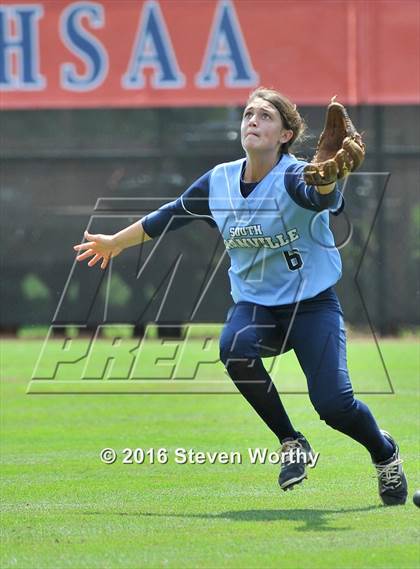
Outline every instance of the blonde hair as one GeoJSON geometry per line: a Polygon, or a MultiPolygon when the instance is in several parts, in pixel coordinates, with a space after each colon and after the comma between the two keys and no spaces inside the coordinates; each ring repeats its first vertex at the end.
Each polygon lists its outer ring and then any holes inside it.
{"type": "Polygon", "coordinates": [[[259,87],[251,93],[248,98],[247,105],[256,98],[260,98],[272,104],[278,111],[282,119],[285,128],[292,131],[293,135],[290,140],[280,146],[280,153],[289,153],[289,150],[293,143],[302,140],[306,127],[305,122],[297,110],[296,105],[292,103],[289,99],[276,90],[263,87],[259,87]]]}

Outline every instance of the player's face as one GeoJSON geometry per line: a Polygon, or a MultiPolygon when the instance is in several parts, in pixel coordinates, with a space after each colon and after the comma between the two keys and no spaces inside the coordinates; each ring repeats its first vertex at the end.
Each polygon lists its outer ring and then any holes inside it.
{"type": "Polygon", "coordinates": [[[282,118],[278,110],[269,102],[261,98],[254,98],[247,106],[244,111],[241,126],[241,140],[243,148],[247,152],[273,152],[278,153],[282,144],[291,138],[292,131],[285,129],[282,118]]]}

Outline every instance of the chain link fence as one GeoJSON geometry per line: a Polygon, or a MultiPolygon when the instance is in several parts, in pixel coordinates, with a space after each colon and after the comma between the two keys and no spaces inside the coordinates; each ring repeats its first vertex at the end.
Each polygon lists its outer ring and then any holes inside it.
{"type": "MultiPolygon", "coordinates": [[[[236,159],[243,155],[239,133],[241,108],[189,108],[181,109],[10,111],[1,113],[1,304],[0,329],[12,333],[22,326],[50,324],[54,317],[64,323],[88,321],[92,326],[104,321],[105,290],[108,286],[109,300],[105,316],[108,322],[134,323],[141,329],[150,321],[177,326],[191,320],[195,302],[211,274],[212,282],[193,318],[197,322],[222,322],[230,303],[226,258],[218,264],[223,251],[217,231],[198,220],[164,238],[147,270],[140,279],[136,278],[139,266],[147,256],[147,250],[132,249],[114,261],[111,278],[107,281],[99,269],[92,270],[78,266],[69,278],[74,260],[72,245],[81,241],[86,226],[97,232],[116,231],[182,193],[192,181],[218,163],[236,159]],[[174,263],[179,263],[168,294],[166,286],[174,263]],[[99,197],[109,210],[94,211],[99,197]]],[[[393,334],[419,324],[419,309],[420,205],[418,200],[420,155],[420,108],[416,106],[368,107],[349,108],[353,120],[364,133],[367,146],[367,158],[361,171],[352,175],[345,187],[346,215],[331,219],[337,243],[347,243],[341,248],[344,270],[338,289],[348,323],[360,328],[372,327],[380,334],[393,334]]],[[[300,157],[311,158],[323,123],[325,108],[302,106],[301,111],[309,126],[309,138],[294,152],[300,157]]]]}

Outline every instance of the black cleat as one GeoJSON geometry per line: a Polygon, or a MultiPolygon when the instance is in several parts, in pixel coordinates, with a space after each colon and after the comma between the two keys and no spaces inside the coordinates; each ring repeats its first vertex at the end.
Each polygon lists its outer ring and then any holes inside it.
{"type": "Polygon", "coordinates": [[[285,491],[292,490],[295,485],[300,483],[307,477],[306,470],[306,466],[310,460],[315,454],[306,438],[299,432],[296,439],[289,438],[284,439],[281,449],[281,455],[282,461],[281,469],[278,481],[281,489],[285,491]]]}
{"type": "Polygon", "coordinates": [[[393,444],[395,451],[390,459],[374,465],[377,471],[379,496],[384,504],[389,506],[396,505],[405,505],[408,493],[407,480],[402,467],[402,460],[400,457],[398,445],[387,431],[381,430],[383,436],[389,440],[393,444]]]}

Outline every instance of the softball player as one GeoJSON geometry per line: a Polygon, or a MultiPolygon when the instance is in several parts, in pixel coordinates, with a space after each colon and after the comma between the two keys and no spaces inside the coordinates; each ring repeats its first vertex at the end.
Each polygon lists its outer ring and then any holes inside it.
{"type": "MultiPolygon", "coordinates": [[[[407,494],[407,485],[397,444],[388,432],[380,430],[368,406],[354,397],[346,363],[346,339],[342,310],[333,286],[341,278],[341,261],[329,227],[329,212],[338,215],[345,205],[335,183],[318,187],[305,185],[302,174],[307,163],[296,159],[288,150],[303,133],[304,123],[295,106],[277,91],[260,88],[251,94],[244,111],[241,127],[241,140],[246,156],[236,161],[218,165],[198,179],[177,199],[114,235],[96,235],[85,232],[86,243],[74,246],[79,261],[90,258],[88,265],[93,266],[100,261],[104,270],[110,259],[126,248],[159,236],[168,226],[172,231],[199,217],[216,226],[221,233],[231,262],[229,273],[234,304],[229,311],[220,341],[220,357],[237,388],[279,440],[285,459],[279,477],[280,488],[287,491],[306,477],[306,465],[311,448],[305,437],[292,425],[274,385],[262,362],[263,357],[275,355],[293,349],[306,376],[310,398],[321,419],[333,428],[349,436],[367,449],[377,470],[380,497],[385,505],[405,504],[407,494]]],[[[348,144],[344,153],[348,171],[357,163],[357,149],[348,144]]]]}

